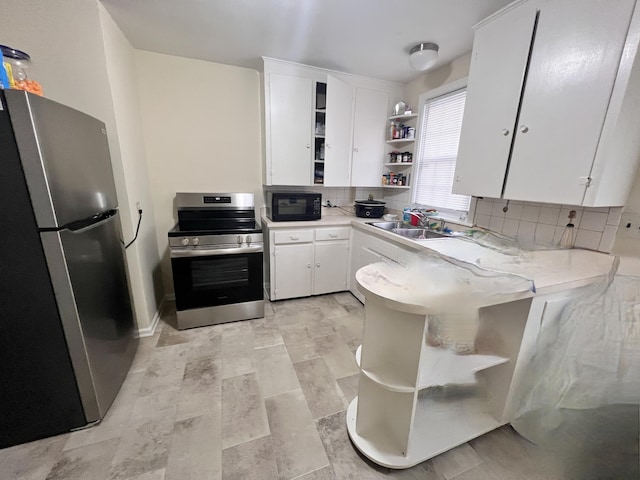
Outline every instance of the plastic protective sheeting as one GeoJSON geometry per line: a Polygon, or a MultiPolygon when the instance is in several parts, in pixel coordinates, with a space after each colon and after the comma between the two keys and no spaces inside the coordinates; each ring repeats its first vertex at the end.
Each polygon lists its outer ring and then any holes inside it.
{"type": "Polygon", "coordinates": [[[479,308],[486,306],[502,303],[527,296],[536,291],[532,280],[521,276],[486,269],[472,263],[458,262],[452,259],[442,257],[435,253],[421,255],[419,261],[412,263],[407,269],[408,285],[399,286],[405,290],[401,296],[393,295],[399,300],[414,304],[426,306],[428,313],[428,335],[426,340],[429,345],[447,348],[461,354],[475,354],[475,340],[479,325],[479,308]]]}

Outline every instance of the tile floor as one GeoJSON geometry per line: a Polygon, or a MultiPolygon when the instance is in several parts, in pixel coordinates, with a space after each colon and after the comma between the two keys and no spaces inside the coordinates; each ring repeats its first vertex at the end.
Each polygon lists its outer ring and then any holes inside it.
{"type": "Polygon", "coordinates": [[[537,448],[506,426],[410,469],[395,471],[376,466],[359,455],[349,441],[344,420],[346,407],[357,392],[358,375],[353,353],[360,341],[363,321],[363,306],[348,293],[267,304],[265,318],[183,331],[175,330],[175,312],[168,308],[154,336],[142,339],[129,375],[103,423],[93,428],[0,450],[0,479],[132,479],[143,480],[182,479],[301,480],[394,478],[435,480],[530,479],[569,478],[553,474],[537,448]]]}

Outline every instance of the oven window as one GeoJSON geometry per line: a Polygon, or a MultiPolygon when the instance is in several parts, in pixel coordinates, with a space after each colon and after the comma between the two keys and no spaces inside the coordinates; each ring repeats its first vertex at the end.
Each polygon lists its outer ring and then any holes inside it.
{"type": "Polygon", "coordinates": [[[243,253],[239,254],[171,258],[177,310],[182,310],[260,300],[263,300],[263,253],[243,253]]]}
{"type": "Polygon", "coordinates": [[[278,199],[278,213],[281,215],[303,215],[306,213],[308,200],[306,199],[299,199],[291,198],[289,199],[278,199]]]}
{"type": "Polygon", "coordinates": [[[224,258],[220,259],[199,261],[192,264],[192,286],[195,291],[209,290],[223,288],[248,286],[249,282],[249,261],[247,257],[241,257],[239,258],[224,258]]]}

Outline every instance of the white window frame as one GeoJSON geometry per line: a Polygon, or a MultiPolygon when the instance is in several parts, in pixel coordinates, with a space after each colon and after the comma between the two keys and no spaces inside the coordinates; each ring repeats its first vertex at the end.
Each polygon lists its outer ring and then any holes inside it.
{"type": "MultiPolygon", "coordinates": [[[[465,77],[420,94],[418,105],[418,120],[416,132],[416,144],[414,152],[414,163],[413,168],[415,180],[412,182],[411,193],[412,204],[416,205],[423,208],[437,208],[436,206],[430,205],[424,205],[415,203],[416,196],[419,155],[422,149],[422,132],[424,116],[424,106],[427,101],[453,92],[467,87],[469,77],[465,77]]],[[[472,226],[475,211],[476,201],[476,197],[471,196],[469,207],[469,211],[464,214],[453,211],[439,211],[438,217],[451,222],[467,226],[472,226]]]]}

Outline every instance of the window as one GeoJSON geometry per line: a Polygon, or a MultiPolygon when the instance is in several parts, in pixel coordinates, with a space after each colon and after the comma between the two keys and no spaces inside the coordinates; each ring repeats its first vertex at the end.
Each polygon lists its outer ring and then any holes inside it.
{"type": "Polygon", "coordinates": [[[469,210],[471,196],[451,194],[453,182],[466,96],[466,79],[423,94],[420,98],[420,125],[416,177],[413,202],[423,206],[434,208],[445,214],[455,214],[459,217],[461,213],[466,214],[469,210]]]}

